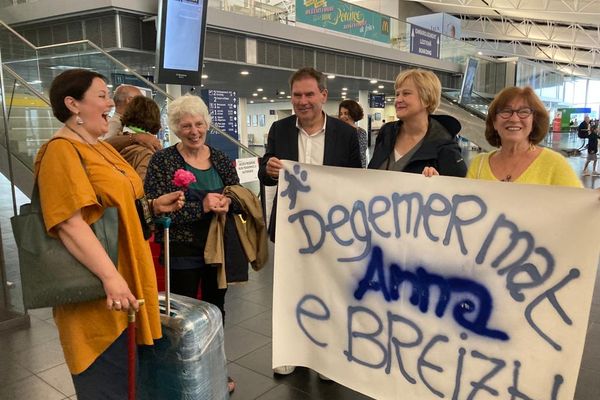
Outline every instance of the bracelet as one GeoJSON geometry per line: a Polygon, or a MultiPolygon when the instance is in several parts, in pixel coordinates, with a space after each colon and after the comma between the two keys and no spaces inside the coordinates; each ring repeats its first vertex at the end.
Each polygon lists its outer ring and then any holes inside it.
{"type": "Polygon", "coordinates": [[[155,212],[153,207],[154,199],[147,199],[150,211],[153,216],[157,216],[157,214],[155,212]]]}

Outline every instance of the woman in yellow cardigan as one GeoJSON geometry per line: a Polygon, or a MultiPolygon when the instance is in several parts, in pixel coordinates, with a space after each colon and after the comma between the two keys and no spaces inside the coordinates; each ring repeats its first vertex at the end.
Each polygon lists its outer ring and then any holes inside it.
{"type": "Polygon", "coordinates": [[[485,135],[488,142],[499,150],[478,155],[470,164],[467,174],[468,178],[521,183],[581,187],[583,186],[573,169],[562,155],[548,148],[538,146],[548,132],[549,126],[549,114],[540,99],[530,87],[507,87],[498,94],[490,105],[487,114],[485,135]]]}

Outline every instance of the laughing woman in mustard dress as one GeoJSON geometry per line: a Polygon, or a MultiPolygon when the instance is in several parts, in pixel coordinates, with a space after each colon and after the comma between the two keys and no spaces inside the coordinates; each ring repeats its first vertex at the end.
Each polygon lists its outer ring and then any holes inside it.
{"type": "MultiPolygon", "coordinates": [[[[126,310],[131,307],[138,310],[137,343],[150,345],[161,336],[156,281],[149,245],[144,239],[134,200],[143,197],[143,184],[133,168],[111,147],[98,140],[108,130],[108,114],[113,106],[104,76],[91,71],[78,69],[64,72],[55,78],[50,89],[50,99],[54,115],[65,124],[55,134],[52,140],[40,149],[35,162],[43,216],[48,233],[59,238],[71,254],[101,279],[107,299],[55,307],[53,311],[66,361],[72,376],[78,399],[127,399],[127,343],[126,339],[127,315],[126,310]],[[88,225],[99,219],[105,207],[117,207],[119,216],[118,263],[114,265],[88,225]],[[146,304],[140,308],[136,299],[145,298],[146,304]]],[[[179,210],[184,204],[183,192],[173,192],[148,202],[155,214],[179,210]]]]}

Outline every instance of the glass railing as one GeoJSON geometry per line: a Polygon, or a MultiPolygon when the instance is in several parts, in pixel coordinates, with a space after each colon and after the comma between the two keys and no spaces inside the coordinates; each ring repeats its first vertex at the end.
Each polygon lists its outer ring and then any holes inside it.
{"type": "MultiPolygon", "coordinates": [[[[268,0],[264,1],[230,0],[209,0],[209,7],[226,11],[290,25],[296,25],[296,18],[295,1],[283,1],[276,5],[271,5],[268,0]]],[[[475,56],[479,50],[472,44],[447,36],[440,34],[439,59],[457,64],[464,65],[468,57],[475,56]]],[[[410,52],[410,40],[411,24],[389,16],[390,20],[390,43],[386,44],[380,41],[369,40],[374,44],[397,49],[404,52],[410,52]]],[[[339,35],[340,33],[320,27],[303,24],[302,26],[306,28],[339,35]]],[[[357,7],[353,4],[347,2],[348,6],[357,7]]],[[[360,39],[355,36],[349,36],[355,39],[360,39]]]]}
{"type": "MultiPolygon", "coordinates": [[[[53,115],[47,98],[38,93],[34,87],[21,78],[9,67],[3,64],[2,69],[5,93],[3,93],[1,99],[6,110],[6,120],[8,124],[8,132],[1,135],[0,141],[4,147],[8,147],[13,156],[29,169],[33,171],[33,164],[34,158],[40,146],[48,140],[61,124],[53,115]]],[[[1,129],[5,130],[3,124],[1,129]]]]}
{"type": "MultiPolygon", "coordinates": [[[[0,22],[0,39],[3,64],[14,74],[22,79],[23,83],[9,81],[6,87],[18,88],[26,84],[29,90],[36,91],[47,103],[49,88],[54,78],[63,71],[75,68],[87,68],[103,74],[108,80],[109,87],[116,87],[124,77],[134,80],[135,85],[147,89],[161,109],[162,113],[166,113],[168,101],[173,99],[163,89],[148,80],[94,44],[86,40],[40,47],[34,46],[9,27],[0,22]]],[[[23,158],[27,165],[31,165],[31,154],[35,154],[40,145],[49,139],[57,126],[61,126],[53,118],[48,108],[45,112],[33,110],[24,113],[21,119],[33,119],[25,124],[40,125],[40,129],[26,129],[19,127],[11,128],[15,148],[19,155],[19,159],[23,158]]],[[[212,126],[213,132],[226,138],[239,154],[238,158],[259,157],[257,154],[217,127],[212,126]]]]}

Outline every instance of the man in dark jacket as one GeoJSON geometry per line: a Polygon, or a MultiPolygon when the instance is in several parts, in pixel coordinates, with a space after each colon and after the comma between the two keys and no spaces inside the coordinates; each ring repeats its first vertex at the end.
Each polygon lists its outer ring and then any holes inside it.
{"type": "MultiPolygon", "coordinates": [[[[322,108],[327,99],[327,90],[325,86],[325,78],[323,74],[310,67],[305,67],[295,72],[290,79],[292,102],[295,115],[273,122],[269,132],[266,152],[261,162],[258,175],[261,183],[267,186],[276,186],[282,159],[317,165],[361,168],[358,138],[355,129],[349,125],[335,118],[328,116],[323,112],[322,108]]],[[[269,233],[273,242],[275,237],[276,204],[275,200],[269,224],[269,233]]]]}

